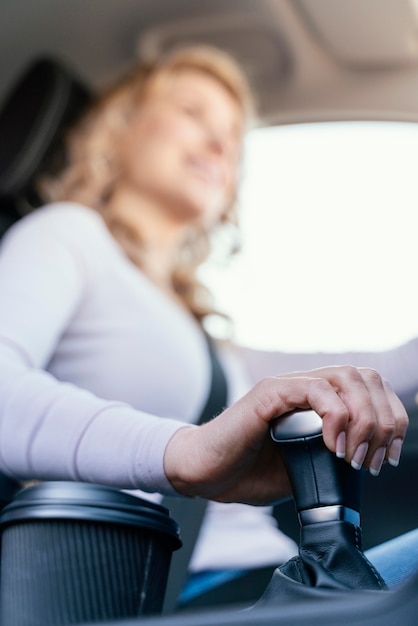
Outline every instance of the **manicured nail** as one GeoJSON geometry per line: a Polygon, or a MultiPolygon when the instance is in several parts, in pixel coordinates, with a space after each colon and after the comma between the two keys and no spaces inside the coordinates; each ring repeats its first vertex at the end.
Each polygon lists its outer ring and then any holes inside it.
{"type": "Polygon", "coordinates": [[[369,471],[372,476],[377,476],[380,472],[386,453],[386,447],[379,447],[375,452],[370,463],[369,471]]]}
{"type": "Polygon", "coordinates": [[[351,466],[356,470],[360,470],[362,466],[368,450],[369,444],[368,442],[362,442],[358,447],[355,453],[351,462],[351,466]]]}
{"type": "Polygon", "coordinates": [[[395,438],[392,442],[389,448],[388,461],[391,466],[396,467],[399,465],[403,442],[403,439],[399,438],[395,438]]]}
{"type": "Polygon", "coordinates": [[[345,458],[346,450],[346,433],[342,430],[337,437],[336,442],[336,456],[343,459],[345,458]]]}

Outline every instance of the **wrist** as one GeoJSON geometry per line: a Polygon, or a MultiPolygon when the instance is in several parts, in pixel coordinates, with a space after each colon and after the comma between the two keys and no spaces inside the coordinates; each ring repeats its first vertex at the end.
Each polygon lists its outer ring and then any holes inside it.
{"type": "Polygon", "coordinates": [[[186,425],[178,430],[177,430],[168,442],[165,450],[163,464],[164,462],[164,469],[167,479],[176,491],[177,493],[187,496],[195,496],[200,494],[194,492],[193,483],[193,475],[196,476],[196,472],[194,472],[190,469],[192,452],[196,446],[195,435],[199,427],[195,425],[186,425]]]}

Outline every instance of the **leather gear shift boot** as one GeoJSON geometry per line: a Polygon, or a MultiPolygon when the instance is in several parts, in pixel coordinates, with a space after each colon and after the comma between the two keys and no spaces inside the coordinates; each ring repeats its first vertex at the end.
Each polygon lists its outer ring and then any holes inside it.
{"type": "Polygon", "coordinates": [[[359,527],[347,521],[332,521],[309,525],[301,528],[299,555],[276,569],[268,586],[256,606],[285,603],[291,600],[335,598],[336,593],[357,589],[361,589],[366,593],[375,593],[387,588],[384,581],[361,550],[361,531],[359,527]]]}
{"type": "Polygon", "coordinates": [[[384,581],[367,559],[361,549],[361,529],[357,526],[345,521],[333,521],[307,525],[301,528],[301,535],[299,555],[284,565],[280,569],[282,573],[306,585],[313,587],[324,587],[336,589],[354,588],[375,589],[381,589],[386,587],[384,581]]]}

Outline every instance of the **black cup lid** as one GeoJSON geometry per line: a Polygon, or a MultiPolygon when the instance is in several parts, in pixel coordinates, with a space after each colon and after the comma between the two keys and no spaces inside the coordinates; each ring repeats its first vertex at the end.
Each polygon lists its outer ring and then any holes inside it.
{"type": "Polygon", "coordinates": [[[119,523],[143,528],[165,534],[173,550],[178,549],[182,544],[179,535],[179,525],[170,517],[168,509],[160,505],[111,487],[88,483],[60,481],[56,482],[45,482],[20,490],[15,496],[12,502],[3,509],[0,516],[0,528],[16,522],[40,519],[56,519],[83,520],[109,523],[119,523]]]}

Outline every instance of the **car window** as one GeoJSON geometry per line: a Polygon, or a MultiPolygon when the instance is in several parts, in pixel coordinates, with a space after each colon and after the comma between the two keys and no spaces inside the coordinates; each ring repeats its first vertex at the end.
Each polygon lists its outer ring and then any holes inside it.
{"type": "MultiPolygon", "coordinates": [[[[219,263],[205,268],[202,277],[214,292],[218,306],[229,314],[235,322],[235,338],[241,342],[258,347],[298,351],[362,349],[385,349],[418,335],[418,188],[417,179],[418,125],[408,123],[349,122],[345,123],[304,124],[260,129],[251,132],[247,139],[240,204],[243,249],[226,268],[219,263]]],[[[222,333],[215,324],[212,331],[222,333]]]]}

